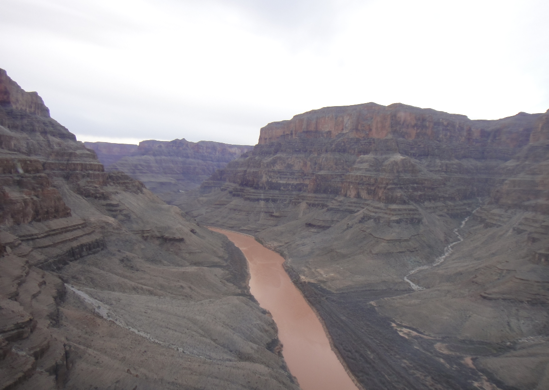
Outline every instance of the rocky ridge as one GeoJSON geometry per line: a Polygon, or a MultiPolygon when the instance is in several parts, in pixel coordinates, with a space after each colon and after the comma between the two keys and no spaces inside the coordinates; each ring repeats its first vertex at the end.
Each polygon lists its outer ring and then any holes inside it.
{"type": "Polygon", "coordinates": [[[396,104],[385,107],[372,103],[354,106],[325,108],[294,116],[292,120],[272,123],[261,129],[259,144],[253,150],[219,170],[194,193],[181,195],[174,203],[204,223],[255,235],[261,242],[285,255],[287,270],[321,316],[337,349],[351,371],[365,388],[448,389],[542,389],[549,386],[549,315],[549,269],[547,265],[549,242],[547,125],[549,114],[524,114],[493,121],[477,121],[461,116],[396,104]],[[441,263],[432,266],[458,237],[463,237],[441,263]],[[404,278],[409,274],[410,281],[423,288],[415,291],[404,278]]]}
{"type": "Polygon", "coordinates": [[[99,158],[105,165],[109,171],[121,171],[144,183],[146,187],[164,200],[169,202],[175,194],[196,188],[213,174],[216,170],[224,168],[229,162],[252,149],[252,146],[226,144],[208,141],[202,141],[195,143],[180,139],[169,141],[170,142],[150,140],[140,142],[139,146],[134,149],[128,145],[122,145],[103,143],[86,143],[86,147],[95,150],[99,158]]]}
{"type": "Polygon", "coordinates": [[[106,172],[93,151],[87,149],[65,128],[49,117],[49,112],[37,94],[25,92],[0,69],[0,322],[0,389],[114,388],[143,389],[217,388],[236,389],[266,388],[279,389],[298,389],[280,356],[275,324],[248,293],[245,258],[226,239],[185,218],[179,209],[164,203],[137,181],[121,172],[106,172]]]}

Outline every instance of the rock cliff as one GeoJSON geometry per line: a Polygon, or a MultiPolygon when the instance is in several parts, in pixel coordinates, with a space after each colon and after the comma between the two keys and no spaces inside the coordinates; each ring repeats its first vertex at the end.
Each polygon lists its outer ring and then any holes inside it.
{"type": "Polygon", "coordinates": [[[110,166],[126,156],[129,156],[136,152],[138,147],[137,145],[127,144],[122,144],[103,142],[84,142],[84,146],[87,148],[95,151],[98,159],[103,165],[107,171],[110,166]]]}
{"type": "Polygon", "coordinates": [[[353,374],[365,388],[405,389],[511,389],[518,388],[541,389],[549,386],[549,275],[548,260],[549,236],[547,126],[549,114],[520,114],[495,121],[471,120],[464,116],[395,104],[386,107],[371,103],[355,106],[326,108],[301,114],[288,121],[272,123],[261,129],[259,145],[217,172],[195,192],[181,195],[175,203],[203,223],[249,233],[285,256],[287,270],[321,316],[339,352],[353,374]]]}
{"type": "Polygon", "coordinates": [[[0,69],[0,106],[2,107],[14,109],[18,111],[36,115],[37,116],[48,118],[50,117],[49,109],[45,105],[41,97],[35,92],[26,92],[21,89],[18,84],[9,78],[5,70],[0,69]]]}
{"type": "Polygon", "coordinates": [[[245,259],[226,239],[186,219],[176,207],[167,205],[145,188],[143,184],[120,172],[106,172],[93,151],[87,149],[65,128],[49,117],[48,111],[37,94],[25,92],[0,69],[0,389],[80,389],[87,388],[162,389],[201,388],[246,389],[299,389],[281,357],[275,324],[250,295],[246,282],[247,275],[245,259]]]}
{"type": "Polygon", "coordinates": [[[86,147],[95,150],[99,158],[110,171],[118,170],[126,173],[132,177],[143,182],[147,188],[166,201],[170,201],[174,195],[197,187],[217,170],[223,168],[231,161],[253,148],[252,146],[234,145],[205,141],[194,143],[181,139],[168,142],[150,140],[140,142],[139,146],[134,149],[122,145],[103,143],[86,143],[86,147]]]}

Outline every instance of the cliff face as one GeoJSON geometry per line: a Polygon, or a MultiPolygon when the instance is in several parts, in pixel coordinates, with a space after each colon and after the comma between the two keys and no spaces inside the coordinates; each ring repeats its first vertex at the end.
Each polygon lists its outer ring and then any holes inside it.
{"type": "Polygon", "coordinates": [[[143,182],[147,188],[167,201],[171,200],[174,194],[195,188],[208,178],[218,169],[222,169],[231,161],[253,148],[252,146],[231,145],[214,142],[202,141],[195,143],[181,139],[168,142],[151,140],[142,142],[133,150],[127,147],[123,149],[119,146],[110,146],[106,143],[87,143],[86,146],[96,151],[100,160],[104,162],[111,171],[118,170],[126,173],[132,177],[143,182]]]}
{"type": "Polygon", "coordinates": [[[510,160],[501,167],[500,171],[505,178],[503,184],[492,192],[491,203],[499,205],[507,209],[516,208],[533,212],[544,215],[549,215],[549,111],[540,116],[531,135],[529,144],[525,147],[510,160]]]}
{"type": "Polygon", "coordinates": [[[159,388],[298,389],[280,356],[275,324],[249,295],[245,259],[226,239],[185,219],[177,208],[165,204],[138,182],[121,172],[105,172],[94,152],[75,141],[74,135],[49,117],[40,97],[24,92],[0,70],[2,98],[0,115],[0,388],[5,389],[159,388]]]}
{"type": "Polygon", "coordinates": [[[0,208],[0,223],[7,226],[35,221],[43,221],[70,216],[70,210],[63,201],[59,191],[51,184],[54,178],[60,176],[78,176],[83,174],[100,175],[103,171],[103,167],[95,158],[94,154],[84,149],[75,142],[75,136],[65,128],[49,117],[49,111],[38,94],[25,92],[7,76],[5,70],[0,70],[0,168],[1,180],[0,197],[2,201],[0,208]]]}
{"type": "Polygon", "coordinates": [[[259,145],[288,139],[305,138],[325,138],[334,139],[341,135],[352,138],[388,139],[393,138],[422,141],[435,141],[445,143],[459,143],[471,146],[499,146],[520,147],[527,143],[532,130],[528,114],[520,114],[515,117],[497,121],[471,121],[466,116],[451,114],[399,104],[393,104],[386,107],[371,103],[361,105],[342,107],[329,107],[297,115],[289,121],[271,123],[260,130],[259,145]]]}
{"type": "Polygon", "coordinates": [[[35,92],[26,92],[21,89],[18,84],[9,78],[5,70],[0,69],[0,106],[6,108],[11,108],[18,111],[43,117],[48,118],[50,117],[49,110],[45,105],[41,97],[35,92]]]}
{"type": "Polygon", "coordinates": [[[256,192],[262,200],[269,196],[295,203],[306,197],[318,199],[311,203],[327,205],[331,202],[360,205],[369,204],[394,205],[393,219],[422,220],[421,212],[411,204],[429,204],[429,208],[440,208],[440,213],[464,214],[478,198],[490,196],[494,187],[503,182],[505,174],[501,167],[527,145],[540,115],[521,114],[497,121],[470,121],[466,117],[415,108],[398,104],[387,107],[368,104],[357,106],[324,109],[296,116],[290,121],[271,124],[261,130],[260,144],[251,152],[214,174],[208,183],[203,186],[203,191],[221,186],[237,186],[230,191],[248,194],[252,198],[256,192]],[[287,133],[288,128],[294,133],[290,137],[287,133]],[[350,125],[337,128],[338,123],[350,125]]]}
{"type": "Polygon", "coordinates": [[[137,151],[138,146],[130,144],[120,144],[104,142],[84,142],[84,146],[87,148],[95,151],[98,159],[103,165],[107,169],[112,165],[124,157],[131,155],[137,151]]]}
{"type": "Polygon", "coordinates": [[[547,114],[520,114],[495,121],[471,121],[467,117],[395,104],[387,107],[372,104],[326,108],[295,116],[292,120],[269,124],[261,130],[259,145],[212,176],[193,194],[184,194],[175,203],[202,222],[256,235],[260,241],[284,254],[288,271],[324,320],[336,346],[352,372],[365,388],[461,389],[495,385],[499,388],[547,388],[548,344],[549,269],[547,265],[549,242],[549,182],[547,178],[547,114]]]}

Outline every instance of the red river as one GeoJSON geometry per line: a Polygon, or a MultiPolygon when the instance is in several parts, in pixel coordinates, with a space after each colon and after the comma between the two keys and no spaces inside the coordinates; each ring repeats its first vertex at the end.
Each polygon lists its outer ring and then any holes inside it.
{"type": "Polygon", "coordinates": [[[249,284],[251,292],[263,308],[269,311],[277,325],[280,339],[283,345],[283,356],[291,372],[297,379],[301,388],[305,390],[358,390],[331,348],[329,340],[318,318],[300,292],[292,282],[282,265],[284,260],[279,254],[266,248],[257,242],[252,236],[215,228],[209,229],[226,235],[244,254],[248,262],[251,276],[249,284]]]}

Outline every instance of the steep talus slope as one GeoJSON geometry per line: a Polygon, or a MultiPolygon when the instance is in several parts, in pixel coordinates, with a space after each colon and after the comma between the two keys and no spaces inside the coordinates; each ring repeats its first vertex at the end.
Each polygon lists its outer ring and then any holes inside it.
{"type": "Polygon", "coordinates": [[[207,179],[218,169],[224,168],[228,163],[247,151],[251,150],[253,146],[233,145],[207,141],[202,141],[195,143],[181,139],[168,142],[150,140],[140,142],[139,146],[130,152],[127,144],[122,150],[121,145],[110,147],[105,143],[86,143],[86,147],[93,149],[109,171],[122,171],[134,178],[143,182],[147,188],[168,202],[172,200],[174,194],[196,188],[207,179]]]}
{"type": "Polygon", "coordinates": [[[396,104],[386,107],[371,103],[357,106],[324,108],[295,116],[292,120],[269,124],[262,129],[258,146],[216,173],[195,192],[183,195],[174,203],[201,222],[254,234],[258,239],[285,255],[287,269],[323,319],[336,347],[351,371],[365,388],[410,389],[515,388],[542,389],[549,385],[548,365],[549,239],[547,204],[549,189],[546,149],[548,114],[521,114],[495,121],[471,121],[467,117],[396,104]]]}
{"type": "Polygon", "coordinates": [[[0,69],[0,319],[0,389],[109,388],[140,389],[249,389],[253,388],[298,389],[279,353],[275,322],[255,303],[248,290],[246,262],[241,253],[223,237],[186,220],[178,208],[165,204],[138,182],[121,172],[105,172],[94,153],[76,141],[74,135],[49,117],[49,112],[37,94],[25,92],[0,69]]]}

